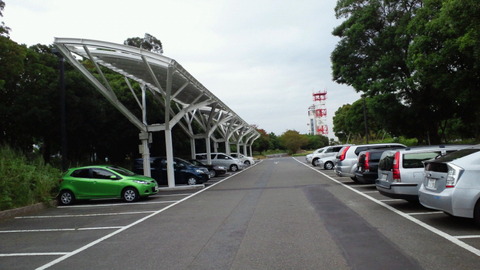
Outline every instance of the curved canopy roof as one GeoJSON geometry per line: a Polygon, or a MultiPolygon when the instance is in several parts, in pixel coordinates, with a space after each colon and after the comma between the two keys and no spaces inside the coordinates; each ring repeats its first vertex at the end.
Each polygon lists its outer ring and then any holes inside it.
{"type": "MultiPolygon", "coordinates": [[[[256,139],[259,135],[255,128],[247,123],[239,116],[197,80],[176,61],[162,55],[134,47],[102,41],[70,38],[55,38],[54,44],[67,59],[78,68],[82,69],[78,56],[89,59],[96,65],[98,73],[102,76],[99,66],[103,66],[128,78],[135,81],[162,96],[168,101],[173,101],[184,112],[176,118],[199,119],[193,115],[198,112],[203,118],[206,111],[217,115],[221,113],[222,117],[210,117],[213,122],[209,123],[209,127],[220,126],[224,129],[234,130],[243,134],[248,133],[256,139]]],[[[147,124],[121,105],[104,76],[103,81],[98,79],[96,87],[106,97],[139,128],[144,131],[151,131],[147,124]]],[[[84,71],[84,75],[94,80],[94,76],[84,71]]]]}

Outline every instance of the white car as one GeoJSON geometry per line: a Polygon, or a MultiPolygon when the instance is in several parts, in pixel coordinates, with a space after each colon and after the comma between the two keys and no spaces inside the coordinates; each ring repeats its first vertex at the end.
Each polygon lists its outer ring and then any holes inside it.
{"type": "Polygon", "coordinates": [[[306,158],[307,163],[311,163],[314,166],[319,166],[319,160],[326,157],[335,157],[337,153],[344,145],[334,145],[332,146],[327,146],[316,150],[311,154],[307,155],[306,158]]]}
{"type": "Polygon", "coordinates": [[[255,163],[253,157],[246,156],[242,154],[236,153],[231,153],[230,156],[231,156],[238,159],[244,164],[247,166],[248,166],[255,163]]]}

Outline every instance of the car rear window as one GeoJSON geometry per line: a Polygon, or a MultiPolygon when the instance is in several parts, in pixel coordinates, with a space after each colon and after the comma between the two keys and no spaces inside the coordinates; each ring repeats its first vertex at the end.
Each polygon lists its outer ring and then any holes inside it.
{"type": "Polygon", "coordinates": [[[379,152],[370,152],[370,161],[379,161],[381,156],[383,152],[383,151],[379,152]]]}
{"type": "Polygon", "coordinates": [[[392,169],[395,152],[396,151],[390,151],[384,154],[386,155],[382,158],[381,159],[379,163],[379,169],[381,170],[388,171],[392,169]]]}
{"type": "Polygon", "coordinates": [[[437,152],[414,153],[409,153],[403,154],[403,168],[423,168],[423,161],[427,160],[432,159],[440,155],[440,152],[435,151],[437,152]]]}
{"type": "MultiPolygon", "coordinates": [[[[433,159],[437,159],[438,161],[438,158],[442,157],[442,151],[430,151],[432,152],[412,153],[407,153],[403,155],[403,168],[423,168],[424,166],[423,162],[427,160],[433,159]]],[[[454,152],[459,152],[456,150],[450,150],[443,154],[448,154],[454,152]]]]}
{"type": "Polygon", "coordinates": [[[480,151],[480,148],[469,148],[467,149],[463,149],[456,151],[438,159],[436,160],[439,162],[449,162],[454,160],[477,152],[480,151]]]}

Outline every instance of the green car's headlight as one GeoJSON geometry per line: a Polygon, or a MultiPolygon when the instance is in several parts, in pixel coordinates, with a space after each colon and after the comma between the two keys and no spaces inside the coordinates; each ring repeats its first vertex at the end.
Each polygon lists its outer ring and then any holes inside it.
{"type": "Polygon", "coordinates": [[[146,185],[150,183],[148,181],[140,180],[133,180],[133,182],[140,184],[145,184],[146,185]]]}

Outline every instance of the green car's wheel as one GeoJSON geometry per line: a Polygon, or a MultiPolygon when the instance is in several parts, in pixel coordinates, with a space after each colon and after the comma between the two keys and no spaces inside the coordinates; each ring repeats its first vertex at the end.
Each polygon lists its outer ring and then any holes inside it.
{"type": "Polygon", "coordinates": [[[139,195],[138,191],[134,188],[130,187],[128,187],[123,190],[122,195],[123,200],[127,202],[133,202],[138,200],[139,199],[139,195]]]}
{"type": "Polygon", "coordinates": [[[67,190],[62,190],[60,193],[58,198],[59,204],[64,205],[69,205],[73,204],[75,200],[75,196],[74,195],[71,191],[67,190]]]}

